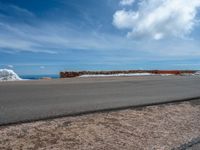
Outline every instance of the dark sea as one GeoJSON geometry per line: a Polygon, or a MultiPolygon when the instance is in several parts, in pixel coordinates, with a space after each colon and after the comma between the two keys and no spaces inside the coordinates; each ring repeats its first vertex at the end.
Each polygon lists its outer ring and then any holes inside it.
{"type": "Polygon", "coordinates": [[[19,76],[23,79],[36,80],[41,79],[45,77],[49,77],[50,78],[55,79],[59,78],[59,75],[57,74],[48,74],[46,75],[21,75],[19,76]]]}

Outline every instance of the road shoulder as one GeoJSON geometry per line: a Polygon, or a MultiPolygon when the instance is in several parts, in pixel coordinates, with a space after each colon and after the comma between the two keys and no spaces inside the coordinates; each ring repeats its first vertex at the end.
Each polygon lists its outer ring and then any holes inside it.
{"type": "Polygon", "coordinates": [[[194,101],[160,105],[143,107],[124,110],[90,114],[81,116],[71,117],[56,119],[22,124],[0,127],[0,149],[50,149],[54,150],[59,149],[99,149],[109,149],[113,150],[122,149],[169,149],[178,148],[186,143],[188,143],[194,139],[198,138],[200,135],[200,109],[199,100],[194,101]]]}

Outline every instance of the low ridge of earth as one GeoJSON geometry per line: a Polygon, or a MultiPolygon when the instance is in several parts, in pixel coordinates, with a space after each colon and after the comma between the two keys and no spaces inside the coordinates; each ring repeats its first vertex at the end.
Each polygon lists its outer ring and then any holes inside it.
{"type": "Polygon", "coordinates": [[[89,150],[97,150],[104,149],[115,150],[124,149],[131,150],[135,149],[150,150],[165,150],[178,149],[182,145],[200,137],[200,100],[195,100],[186,102],[166,104],[161,105],[136,108],[100,113],[96,113],[73,117],[68,117],[50,120],[7,126],[0,126],[0,149],[6,150],[17,149],[26,149],[33,150],[37,149],[44,150],[67,150],[65,149],[74,150],[78,149],[89,150]]]}

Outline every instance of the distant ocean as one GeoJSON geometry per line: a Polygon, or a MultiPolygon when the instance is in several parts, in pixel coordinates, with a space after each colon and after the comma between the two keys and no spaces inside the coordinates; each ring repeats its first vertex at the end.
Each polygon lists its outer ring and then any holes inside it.
{"type": "Polygon", "coordinates": [[[47,77],[54,79],[60,78],[59,77],[59,75],[57,74],[50,74],[46,75],[20,75],[21,78],[24,79],[37,80],[42,78],[47,77]]]}

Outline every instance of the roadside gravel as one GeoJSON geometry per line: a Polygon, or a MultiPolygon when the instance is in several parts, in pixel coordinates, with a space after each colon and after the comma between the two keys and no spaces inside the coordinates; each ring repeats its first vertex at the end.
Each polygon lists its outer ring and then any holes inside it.
{"type": "Polygon", "coordinates": [[[105,149],[114,150],[123,149],[132,150],[136,149],[147,150],[168,150],[175,149],[188,142],[200,136],[200,100],[178,103],[144,107],[109,112],[97,113],[73,117],[68,117],[44,121],[41,121],[9,126],[4,126],[0,127],[0,149],[9,150],[27,149],[32,150],[38,149],[43,150],[64,150],[68,149],[73,150],[79,149],[88,150],[99,150],[105,149]]]}

